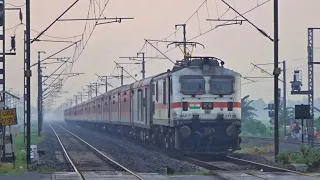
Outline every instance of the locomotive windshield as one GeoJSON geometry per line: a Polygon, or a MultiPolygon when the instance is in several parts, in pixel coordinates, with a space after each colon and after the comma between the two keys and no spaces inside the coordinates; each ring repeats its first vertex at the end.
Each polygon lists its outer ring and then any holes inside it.
{"type": "Polygon", "coordinates": [[[210,82],[210,92],[211,94],[220,95],[228,95],[232,94],[234,90],[233,89],[233,84],[234,80],[232,76],[212,76],[210,79],[209,84],[210,82]]]}
{"type": "Polygon", "coordinates": [[[200,95],[205,93],[205,81],[204,77],[195,75],[185,75],[180,77],[181,87],[181,92],[186,95],[193,95],[195,94],[200,95]]]}

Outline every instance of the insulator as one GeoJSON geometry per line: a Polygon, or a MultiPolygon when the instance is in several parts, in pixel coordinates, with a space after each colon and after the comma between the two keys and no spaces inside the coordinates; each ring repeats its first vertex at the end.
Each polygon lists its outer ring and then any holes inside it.
{"type": "Polygon", "coordinates": [[[22,25],[23,21],[22,23],[23,20],[23,15],[21,9],[19,13],[19,18],[21,22],[22,25]]]}
{"type": "Polygon", "coordinates": [[[11,50],[15,51],[16,49],[16,45],[15,36],[11,36],[11,50]]]}

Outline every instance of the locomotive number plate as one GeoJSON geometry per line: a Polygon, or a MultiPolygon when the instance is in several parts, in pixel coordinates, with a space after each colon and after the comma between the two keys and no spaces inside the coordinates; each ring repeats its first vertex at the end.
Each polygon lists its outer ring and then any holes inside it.
{"type": "Polygon", "coordinates": [[[205,110],[206,115],[207,114],[210,114],[211,112],[211,110],[205,110]]]}

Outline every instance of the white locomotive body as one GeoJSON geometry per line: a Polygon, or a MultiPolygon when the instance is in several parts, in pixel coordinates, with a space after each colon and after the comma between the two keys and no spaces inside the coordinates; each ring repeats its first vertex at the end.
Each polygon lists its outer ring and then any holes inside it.
{"type": "Polygon", "coordinates": [[[65,121],[78,123],[111,130],[149,143],[153,143],[168,150],[178,150],[187,153],[225,153],[240,149],[241,138],[239,137],[241,125],[241,101],[240,74],[231,70],[224,68],[223,63],[219,63],[218,59],[210,57],[193,57],[193,60],[183,61],[171,70],[158,75],[143,79],[134,83],[117,88],[90,100],[65,110],[65,121]]]}

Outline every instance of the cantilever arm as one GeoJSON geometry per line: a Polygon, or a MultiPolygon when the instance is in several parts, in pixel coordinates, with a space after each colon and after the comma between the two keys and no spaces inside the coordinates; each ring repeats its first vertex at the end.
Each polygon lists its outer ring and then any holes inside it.
{"type": "Polygon", "coordinates": [[[167,47],[167,49],[170,45],[175,44],[177,46],[184,44],[191,45],[195,47],[197,46],[195,45],[199,45],[203,47],[204,48],[206,47],[202,44],[197,42],[185,42],[175,41],[173,42],[168,44],[167,47]]]}

